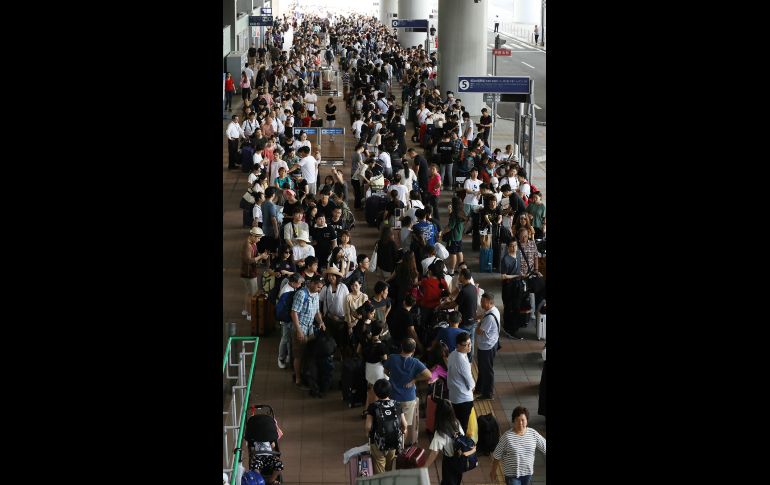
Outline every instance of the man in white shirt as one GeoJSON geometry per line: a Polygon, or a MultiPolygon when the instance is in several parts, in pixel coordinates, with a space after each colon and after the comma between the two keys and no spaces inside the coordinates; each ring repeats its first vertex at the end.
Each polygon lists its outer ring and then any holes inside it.
{"type": "Polygon", "coordinates": [[[308,183],[308,193],[315,195],[317,192],[317,186],[318,166],[320,163],[317,159],[310,154],[310,148],[303,146],[296,151],[300,159],[296,166],[301,169],[302,176],[308,183]]]}
{"type": "Polygon", "coordinates": [[[398,191],[398,198],[404,205],[405,208],[409,200],[409,190],[404,184],[403,186],[401,175],[397,174],[393,176],[393,180],[394,184],[390,185],[389,189],[398,191]]]}
{"type": "Polygon", "coordinates": [[[250,112],[247,120],[243,122],[242,127],[244,134],[245,138],[251,138],[253,134],[259,126],[256,120],[256,113],[250,112]]]}
{"type": "Polygon", "coordinates": [[[313,93],[313,88],[310,88],[304,98],[305,103],[305,107],[311,117],[313,117],[315,110],[315,105],[317,102],[317,95],[313,93]]]}
{"type": "Polygon", "coordinates": [[[481,180],[477,178],[478,172],[475,166],[470,170],[470,176],[465,180],[464,185],[466,192],[466,196],[464,200],[464,207],[466,214],[470,215],[473,206],[479,205],[478,202],[478,197],[480,194],[480,186],[482,182],[481,180]]]}
{"type": "Polygon", "coordinates": [[[228,169],[232,170],[238,168],[238,150],[239,140],[244,137],[244,133],[243,129],[239,124],[239,119],[238,115],[233,115],[232,120],[228,125],[226,132],[228,140],[228,146],[229,160],[228,169]]]}
{"type": "Polygon", "coordinates": [[[360,115],[355,115],[356,118],[352,125],[352,129],[357,140],[360,138],[361,134],[361,127],[363,126],[364,122],[360,119],[360,115]]]}
{"type": "Polygon", "coordinates": [[[390,179],[393,175],[392,162],[389,152],[384,151],[379,154],[378,158],[381,162],[383,169],[384,176],[390,179]]]}

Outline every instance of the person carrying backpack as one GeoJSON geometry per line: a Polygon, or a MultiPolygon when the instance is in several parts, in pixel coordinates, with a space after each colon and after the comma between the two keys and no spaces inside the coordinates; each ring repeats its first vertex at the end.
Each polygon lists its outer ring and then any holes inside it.
{"type": "Polygon", "coordinates": [[[278,361],[278,367],[284,369],[291,360],[292,348],[291,350],[292,334],[293,327],[290,314],[294,298],[295,292],[301,287],[304,282],[303,276],[299,273],[293,273],[288,279],[285,285],[282,285],[275,308],[275,316],[282,328],[281,340],[279,344],[278,361]]]}
{"type": "Polygon", "coordinates": [[[393,470],[397,453],[403,448],[403,438],[407,428],[407,422],[399,403],[389,398],[392,388],[388,379],[383,378],[376,381],[373,387],[377,400],[369,405],[367,409],[366,428],[369,438],[371,455],[375,474],[393,470]]]}
{"type": "Polygon", "coordinates": [[[476,447],[472,439],[465,437],[463,430],[454,412],[452,404],[447,399],[438,399],[436,405],[435,432],[429,447],[430,452],[424,466],[429,469],[440,453],[442,454],[442,462],[441,485],[459,485],[462,480],[463,473],[477,466],[476,447]]]}

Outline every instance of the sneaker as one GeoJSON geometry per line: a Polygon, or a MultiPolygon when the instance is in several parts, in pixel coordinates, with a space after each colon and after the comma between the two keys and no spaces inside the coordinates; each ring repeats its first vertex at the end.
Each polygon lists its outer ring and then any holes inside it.
{"type": "Polygon", "coordinates": [[[286,365],[283,360],[279,357],[278,360],[278,367],[281,369],[285,369],[286,367],[286,365]]]}
{"type": "Polygon", "coordinates": [[[247,314],[246,317],[247,321],[251,321],[252,318],[250,314],[247,314]]]}
{"type": "MultiPolygon", "coordinates": [[[[249,314],[247,310],[242,310],[242,316],[247,316],[249,314]]],[[[245,225],[244,227],[246,227],[245,225]]]]}
{"type": "Polygon", "coordinates": [[[305,391],[309,391],[310,389],[309,387],[303,384],[295,382],[295,386],[300,390],[305,391]]]}

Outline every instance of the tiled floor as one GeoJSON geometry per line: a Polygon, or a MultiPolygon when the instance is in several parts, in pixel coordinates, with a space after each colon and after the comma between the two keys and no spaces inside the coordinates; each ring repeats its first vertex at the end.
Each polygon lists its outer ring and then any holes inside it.
{"type": "MultiPolygon", "coordinates": [[[[367,443],[364,422],[360,417],[362,408],[348,409],[336,384],[324,399],[313,398],[293,386],[290,369],[281,370],[276,365],[279,336],[277,332],[260,340],[250,403],[267,403],[273,407],[284,435],[280,445],[285,466],[283,477],[286,484],[348,484],[347,468],[342,462],[342,455],[347,449],[367,443]]],[[[545,436],[545,418],[537,415],[538,388],[542,367],[542,342],[535,340],[533,328],[522,330],[523,341],[502,340],[503,349],[495,360],[496,397],[491,406],[502,431],[509,429],[511,412],[515,406],[524,405],[530,409],[530,426],[545,436]]],[[[243,303],[243,287],[239,275],[239,252],[247,231],[241,227],[241,211],[237,204],[246,187],[247,174],[227,170],[227,141],[223,136],[223,185],[224,189],[223,240],[224,303],[223,332],[227,322],[237,322],[239,335],[249,334],[249,323],[240,314],[243,303]]],[[[357,221],[352,240],[359,253],[370,253],[376,238],[376,229],[366,226],[362,210],[354,211],[357,221]]],[[[468,240],[465,255],[475,279],[486,290],[500,295],[500,276],[477,272],[478,253],[471,251],[468,240]]],[[[489,483],[490,457],[479,458],[480,467],[464,475],[463,483],[472,484],[489,483]]],[[[537,453],[533,483],[542,484],[546,480],[545,457],[537,453]]],[[[351,121],[341,97],[337,100],[337,126],[349,128],[351,121]]],[[[324,139],[322,152],[326,158],[338,155],[342,140],[337,136],[334,146],[324,139]]],[[[353,151],[354,141],[352,135],[344,135],[347,159],[344,166],[346,181],[350,176],[349,158],[353,151]]],[[[450,200],[449,193],[443,192],[440,204],[442,220],[446,221],[446,207],[450,200]]],[[[431,483],[439,483],[440,463],[430,469],[431,483]]],[[[428,448],[428,434],[423,432],[419,438],[420,446],[428,448]]],[[[371,272],[367,277],[368,288],[372,288],[377,278],[371,272]]],[[[234,103],[234,108],[240,110],[241,102],[239,97],[234,103]]],[[[395,96],[400,100],[400,87],[394,87],[395,96]]],[[[228,122],[223,120],[223,133],[228,122]]],[[[413,131],[409,122],[408,136],[413,131]]]]}

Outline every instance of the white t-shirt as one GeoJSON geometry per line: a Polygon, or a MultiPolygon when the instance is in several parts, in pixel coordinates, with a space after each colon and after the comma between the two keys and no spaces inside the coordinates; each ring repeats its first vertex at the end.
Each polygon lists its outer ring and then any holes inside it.
{"type": "Polygon", "coordinates": [[[529,183],[527,182],[523,182],[520,186],[522,197],[525,196],[529,197],[530,196],[531,188],[529,183]]]}
{"type": "Polygon", "coordinates": [[[464,181],[464,187],[468,193],[467,194],[464,200],[464,204],[468,204],[477,205],[477,197],[471,192],[479,192],[482,181],[479,179],[473,180],[469,177],[464,181]]]}
{"type": "Polygon", "coordinates": [[[422,271],[425,276],[428,272],[428,268],[434,261],[438,261],[441,259],[436,256],[431,256],[429,257],[424,259],[421,261],[422,271]]]}
{"type": "Polygon", "coordinates": [[[318,161],[311,155],[309,155],[299,160],[298,164],[301,168],[302,177],[310,184],[316,183],[318,171],[317,168],[318,161]]]}
{"type": "Polygon", "coordinates": [[[388,168],[392,169],[391,157],[390,157],[389,153],[385,152],[381,152],[378,157],[380,161],[381,160],[383,168],[388,169],[388,168]]]}
{"type": "Polygon", "coordinates": [[[315,104],[317,101],[317,95],[308,93],[309,94],[306,94],[304,99],[305,103],[305,108],[309,111],[315,111],[315,104]]]}
{"type": "MultiPolygon", "coordinates": [[[[453,456],[454,454],[453,438],[446,435],[440,431],[436,431],[431,442],[429,446],[429,451],[437,451],[444,454],[448,456],[453,456]]],[[[462,427],[458,426],[459,432],[462,436],[464,434],[462,427]]]]}
{"type": "MultiPolygon", "coordinates": [[[[413,183],[416,179],[416,173],[411,168],[409,170],[411,177],[405,177],[405,171],[406,170],[402,169],[397,172],[401,177],[401,183],[405,186],[411,191],[413,186],[413,183]]],[[[406,206],[406,200],[405,203],[406,206]]]]}
{"type": "Polygon", "coordinates": [[[292,145],[296,154],[296,152],[299,148],[303,146],[307,146],[311,151],[312,154],[312,148],[311,143],[309,140],[301,141],[298,139],[297,140],[296,139],[292,145]]]}
{"type": "Polygon", "coordinates": [[[315,252],[313,246],[307,244],[304,246],[300,246],[299,244],[295,244],[292,248],[292,252],[293,256],[295,262],[299,260],[303,260],[309,256],[315,256],[315,252]]]}
{"type": "Polygon", "coordinates": [[[356,138],[360,138],[361,130],[361,128],[364,124],[362,120],[357,120],[352,124],[352,128],[356,137],[356,138]]]}
{"type": "Polygon", "coordinates": [[[398,198],[405,206],[409,200],[409,189],[405,186],[401,184],[395,184],[388,187],[389,191],[392,190],[396,190],[398,193],[398,198]]]}
{"type": "Polygon", "coordinates": [[[411,218],[413,223],[417,223],[417,219],[415,214],[417,209],[425,209],[423,202],[419,200],[410,200],[408,204],[406,204],[407,208],[404,215],[408,215],[411,218]]]}

